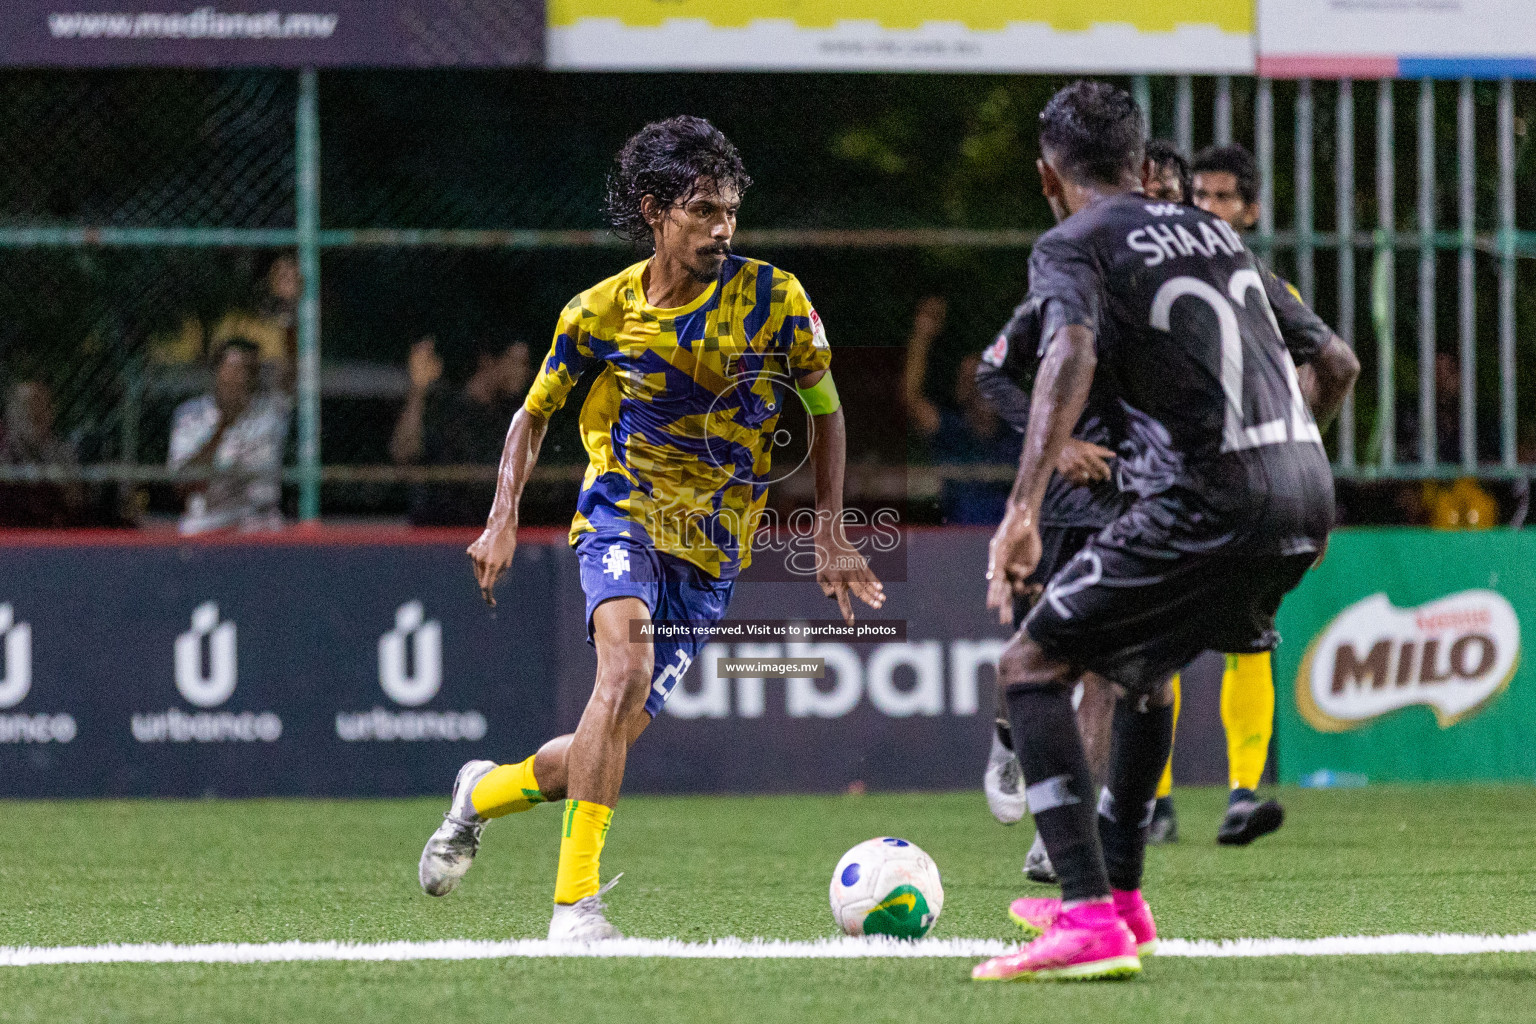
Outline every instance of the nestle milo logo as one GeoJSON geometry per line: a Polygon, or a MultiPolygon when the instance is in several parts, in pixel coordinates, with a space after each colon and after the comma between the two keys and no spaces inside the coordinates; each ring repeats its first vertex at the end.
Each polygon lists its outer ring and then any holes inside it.
{"type": "Polygon", "coordinates": [[[1315,638],[1304,657],[1296,682],[1297,706],[1307,722],[1319,731],[1338,732],[1358,728],[1383,715],[1416,704],[1429,706],[1444,729],[1480,711],[1512,678],[1519,660],[1520,624],[1512,605],[1498,592],[1480,589],[1464,591],[1411,609],[1395,608],[1384,594],[1377,593],[1346,608],[1315,638]]]}

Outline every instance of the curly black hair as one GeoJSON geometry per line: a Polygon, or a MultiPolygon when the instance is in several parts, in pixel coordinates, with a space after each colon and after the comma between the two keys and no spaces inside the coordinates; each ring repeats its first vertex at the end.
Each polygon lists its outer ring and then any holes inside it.
{"type": "Polygon", "coordinates": [[[1145,150],[1145,158],[1156,168],[1162,169],[1171,167],[1176,171],[1180,184],[1183,203],[1188,204],[1192,203],[1192,173],[1189,161],[1173,142],[1163,139],[1156,139],[1147,143],[1145,150]]]}
{"type": "Polygon", "coordinates": [[[1259,196],[1257,164],[1253,155],[1239,143],[1220,146],[1211,146],[1197,154],[1193,163],[1192,173],[1231,173],[1234,177],[1238,193],[1245,204],[1251,205],[1258,202],[1259,196]]]}
{"type": "Polygon", "coordinates": [[[1142,112],[1132,97],[1125,91],[1106,82],[1080,80],[1058,91],[1040,114],[1042,149],[1052,152],[1060,171],[1079,184],[1091,182],[1116,183],[1127,171],[1139,176],[1143,162],[1146,132],[1142,112]]]}
{"type": "Polygon", "coordinates": [[[614,233],[640,246],[653,241],[652,229],[641,212],[642,197],[650,194],[663,208],[686,202],[705,181],[743,193],[751,183],[735,146],[716,128],[704,118],[683,115],[647,124],[621,147],[607,181],[605,209],[614,233]]]}

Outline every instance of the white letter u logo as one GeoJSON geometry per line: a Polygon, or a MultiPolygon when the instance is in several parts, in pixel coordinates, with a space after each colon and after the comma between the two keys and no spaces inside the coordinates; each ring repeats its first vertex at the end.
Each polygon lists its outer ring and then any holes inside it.
{"type": "Polygon", "coordinates": [[[387,696],[398,704],[409,707],[425,704],[435,696],[440,688],[442,673],[441,642],[441,624],[437,621],[424,621],[424,605],[419,601],[410,601],[397,608],[395,628],[379,639],[379,673],[381,686],[387,696]],[[414,672],[408,674],[407,643],[410,647],[410,661],[414,663],[414,672]]]}
{"type": "Polygon", "coordinates": [[[0,675],[0,708],[8,708],[19,704],[29,692],[31,683],[31,628],[29,623],[15,623],[12,604],[0,604],[0,634],[4,635],[3,654],[4,675],[0,675]]]}
{"type": "Polygon", "coordinates": [[[190,630],[178,636],[175,642],[175,680],[178,690],[189,703],[199,707],[212,707],[222,704],[233,694],[236,684],[236,625],[232,622],[220,623],[217,603],[209,601],[199,606],[192,613],[190,630]],[[205,636],[209,641],[209,657],[206,673],[203,665],[202,642],[205,636]]]}

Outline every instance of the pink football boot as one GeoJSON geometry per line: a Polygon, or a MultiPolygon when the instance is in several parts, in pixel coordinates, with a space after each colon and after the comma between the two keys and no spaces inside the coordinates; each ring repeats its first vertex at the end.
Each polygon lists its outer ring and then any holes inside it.
{"type": "Polygon", "coordinates": [[[1017,952],[988,960],[973,969],[972,978],[978,980],[1089,980],[1132,977],[1141,971],[1135,939],[1111,903],[1089,903],[1058,913],[1043,935],[1017,952]]]}
{"type": "MultiPolygon", "coordinates": [[[[1115,890],[1112,904],[1135,938],[1139,956],[1147,956],[1155,953],[1157,942],[1156,926],[1148,906],[1138,890],[1130,891],[1115,890]]],[[[1039,937],[1052,924],[1060,912],[1060,898],[1020,898],[1009,906],[1009,917],[1031,938],[1039,937]]]]}

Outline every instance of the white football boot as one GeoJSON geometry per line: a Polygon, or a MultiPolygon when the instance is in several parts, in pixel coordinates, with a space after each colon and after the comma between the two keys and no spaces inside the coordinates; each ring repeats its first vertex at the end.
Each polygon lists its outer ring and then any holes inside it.
{"type": "Polygon", "coordinates": [[[622,938],[621,934],[604,916],[605,905],[601,898],[622,878],[622,872],[600,887],[597,893],[571,904],[555,904],[547,939],[552,942],[587,942],[622,938]]]}
{"type": "Polygon", "coordinates": [[[1013,751],[1003,745],[993,730],[992,744],[983,780],[985,794],[990,811],[999,822],[1005,825],[1012,825],[1022,820],[1027,810],[1023,777],[1019,762],[1013,751]]]}
{"type": "Polygon", "coordinates": [[[1022,871],[1032,880],[1042,884],[1053,885],[1059,882],[1042,837],[1037,833],[1028,854],[1022,871]]]}
{"type": "Polygon", "coordinates": [[[452,891],[469,869],[478,849],[482,832],[488,820],[477,815],[470,796],[478,781],[497,766],[495,762],[487,760],[472,760],[463,765],[458,773],[452,790],[450,808],[444,815],[444,820],[427,842],[419,862],[418,875],[421,886],[429,896],[445,896],[452,891]]]}

